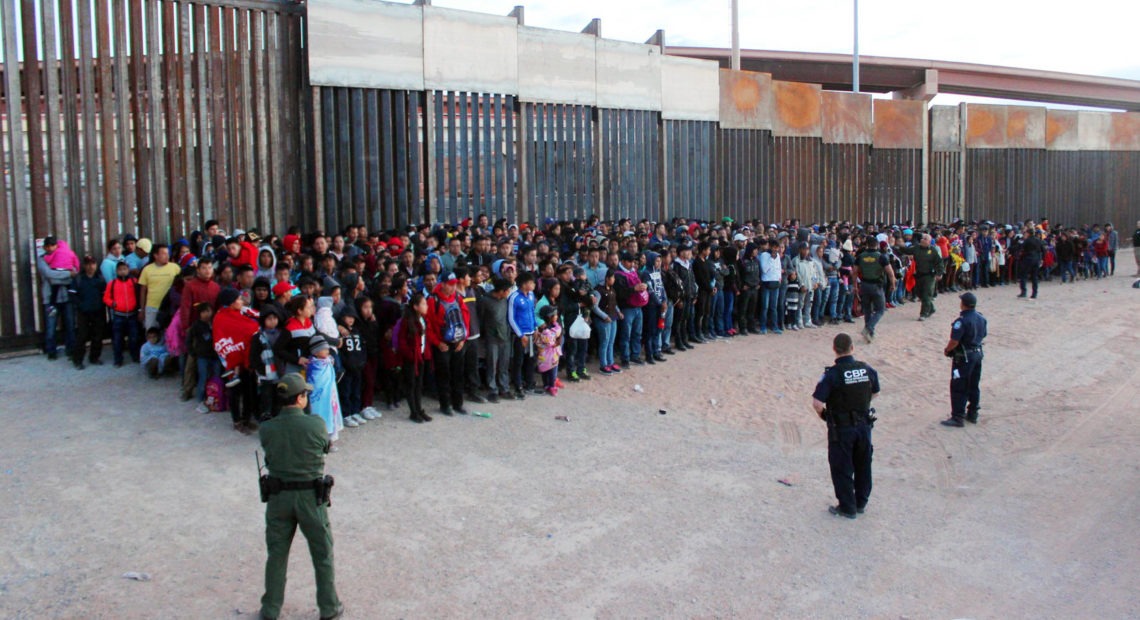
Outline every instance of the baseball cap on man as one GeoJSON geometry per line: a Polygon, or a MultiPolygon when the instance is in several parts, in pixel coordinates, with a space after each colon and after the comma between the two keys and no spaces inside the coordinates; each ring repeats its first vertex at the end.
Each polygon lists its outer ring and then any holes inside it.
{"type": "Polygon", "coordinates": [[[299,373],[291,373],[285,375],[276,385],[276,393],[281,398],[291,398],[303,392],[312,391],[315,387],[306,381],[299,373]]]}

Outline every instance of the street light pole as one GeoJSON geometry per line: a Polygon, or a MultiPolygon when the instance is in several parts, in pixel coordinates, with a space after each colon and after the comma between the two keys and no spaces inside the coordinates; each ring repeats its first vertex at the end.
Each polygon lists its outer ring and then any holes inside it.
{"type": "Polygon", "coordinates": [[[739,13],[738,0],[731,0],[731,34],[732,44],[731,67],[734,70],[740,70],[741,66],[739,38],[739,13]]]}
{"type": "Polygon", "coordinates": [[[859,48],[859,17],[858,0],[854,0],[854,40],[853,63],[853,92],[857,93],[860,92],[859,48]]]}

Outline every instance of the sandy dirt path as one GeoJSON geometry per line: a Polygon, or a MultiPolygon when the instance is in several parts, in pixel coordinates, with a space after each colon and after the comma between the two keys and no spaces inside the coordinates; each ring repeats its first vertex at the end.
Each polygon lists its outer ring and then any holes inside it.
{"type": "MultiPolygon", "coordinates": [[[[989,318],[981,424],[957,431],[936,425],[948,412],[949,362],[940,355],[958,300],[942,295],[934,320],[919,324],[914,303],[888,312],[875,345],[858,346],[856,355],[878,368],[883,385],[875,437],[875,487],[867,513],[854,522],[831,517],[824,428],[808,407],[811,388],[830,359],[832,328],[707,344],[660,365],[569,387],[555,399],[535,396],[522,403],[482,406],[493,418],[457,417],[414,426],[402,411],[345,433],[327,468],[337,479],[332,511],[338,587],[350,618],[1126,618],[1140,615],[1140,458],[1140,294],[1126,277],[1106,281],[1043,286],[1040,300],[1017,300],[1014,287],[979,290],[979,310],[989,318]]],[[[176,400],[173,382],[145,380],[136,369],[91,368],[82,372],[36,357],[0,361],[0,489],[0,618],[253,618],[262,588],[263,508],[257,497],[252,439],[231,431],[226,414],[201,415],[176,400]],[[127,570],[150,573],[148,583],[122,579],[127,570]]],[[[284,618],[316,618],[312,572],[302,537],[294,544],[284,618]]]]}

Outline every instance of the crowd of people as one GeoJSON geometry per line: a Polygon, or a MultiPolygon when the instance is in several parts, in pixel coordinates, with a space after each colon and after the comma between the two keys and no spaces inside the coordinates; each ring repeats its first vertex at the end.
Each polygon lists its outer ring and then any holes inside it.
{"type": "MultiPolygon", "coordinates": [[[[323,419],[331,439],[406,404],[411,420],[421,423],[433,420],[422,400],[425,390],[435,394],[441,415],[468,414],[468,404],[556,395],[567,385],[667,362],[675,355],[712,341],[864,321],[863,337],[871,343],[881,313],[920,300],[919,321],[934,313],[937,293],[1020,283],[1021,296],[1037,296],[1039,281],[1071,282],[1114,275],[1120,238],[1112,225],[1058,226],[1045,219],[1006,224],[983,221],[924,225],[765,223],[676,219],[669,222],[579,220],[513,224],[482,216],[451,225],[421,225],[381,233],[356,224],[334,234],[290,228],[283,237],[254,229],[224,232],[218,220],[168,245],[130,234],[107,241],[105,257],[79,257],[60,239],[45,237],[37,261],[46,321],[44,352],[55,360],[61,339],[75,368],[100,363],[104,339],[110,337],[114,365],[137,364],[148,377],[180,376],[182,400],[195,400],[198,412],[229,411],[235,430],[248,434],[277,410],[273,388],[286,373],[302,373],[313,386],[308,407],[323,419]]],[[[1140,247],[1140,221],[1132,245],[1140,247]]]]}

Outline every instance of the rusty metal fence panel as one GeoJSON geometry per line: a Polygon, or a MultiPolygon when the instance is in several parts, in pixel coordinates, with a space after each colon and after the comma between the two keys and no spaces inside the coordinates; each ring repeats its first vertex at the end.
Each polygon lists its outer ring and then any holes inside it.
{"type": "Polygon", "coordinates": [[[920,149],[876,149],[871,150],[871,173],[872,195],[870,212],[866,214],[866,220],[878,223],[886,223],[915,222],[921,218],[922,186],[922,153],[920,149]]]}
{"type": "Polygon", "coordinates": [[[436,190],[432,193],[438,203],[430,206],[431,221],[456,224],[465,218],[485,213],[493,220],[505,217],[513,221],[517,216],[517,185],[516,130],[518,118],[514,96],[446,91],[435,91],[429,94],[433,106],[434,158],[436,190]]]}
{"type": "Polygon", "coordinates": [[[586,217],[594,211],[595,199],[594,189],[595,185],[593,139],[593,108],[586,106],[532,103],[522,103],[522,111],[525,139],[520,150],[525,163],[527,189],[521,216],[524,221],[539,222],[549,217],[560,221],[586,217]]]}
{"type": "Polygon", "coordinates": [[[666,186],[665,191],[667,211],[664,215],[669,218],[678,217],[710,219],[713,214],[715,159],[716,122],[668,120],[665,124],[666,147],[664,157],[666,186]]]}
{"type": "Polygon", "coordinates": [[[658,112],[603,109],[598,112],[599,137],[596,155],[599,159],[601,174],[600,194],[602,205],[601,213],[607,218],[659,218],[661,214],[661,133],[658,112]]]}
{"type": "Polygon", "coordinates": [[[367,224],[371,230],[399,227],[424,221],[422,193],[423,93],[418,91],[317,87],[317,118],[322,205],[324,218],[321,225],[329,230],[337,230],[350,224],[367,224]]]}
{"type": "Polygon", "coordinates": [[[820,219],[815,221],[848,221],[861,222],[865,220],[870,212],[871,194],[871,146],[867,144],[824,144],[822,148],[821,203],[820,219]]]}
{"type": "Polygon", "coordinates": [[[932,222],[951,222],[959,217],[959,208],[961,192],[961,152],[932,151],[930,155],[929,166],[929,202],[928,219],[932,222]]]}
{"type": "Polygon", "coordinates": [[[738,129],[719,129],[714,180],[717,188],[717,204],[712,215],[719,218],[727,216],[739,221],[758,219],[768,222],[772,219],[773,136],[770,130],[738,129]]]}
{"type": "Polygon", "coordinates": [[[0,157],[4,166],[0,196],[0,254],[6,258],[0,273],[0,340],[36,331],[36,312],[31,242],[50,233],[68,240],[77,252],[101,256],[106,240],[130,232],[164,241],[185,236],[205,219],[218,218],[228,227],[278,229],[295,222],[307,209],[313,177],[309,159],[307,73],[303,42],[304,5],[284,0],[121,0],[0,0],[3,58],[0,94],[0,157]]]}
{"type": "Polygon", "coordinates": [[[823,144],[821,139],[812,137],[785,137],[779,136],[774,139],[773,190],[773,219],[797,218],[808,221],[820,221],[824,215],[821,205],[823,168],[821,164],[823,157],[823,144]]]}

